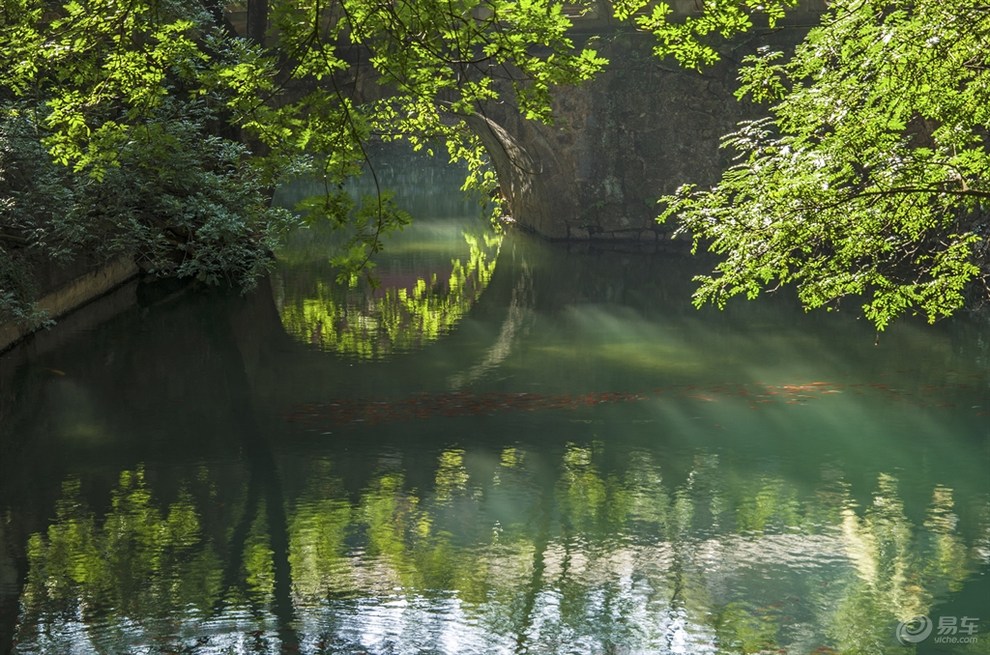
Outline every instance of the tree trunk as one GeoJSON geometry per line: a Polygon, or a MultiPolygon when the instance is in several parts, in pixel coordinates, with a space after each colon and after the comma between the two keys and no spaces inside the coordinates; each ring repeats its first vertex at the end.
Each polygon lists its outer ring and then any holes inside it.
{"type": "Polygon", "coordinates": [[[247,38],[261,45],[265,45],[265,39],[268,23],[268,0],[247,0],[247,38]]]}

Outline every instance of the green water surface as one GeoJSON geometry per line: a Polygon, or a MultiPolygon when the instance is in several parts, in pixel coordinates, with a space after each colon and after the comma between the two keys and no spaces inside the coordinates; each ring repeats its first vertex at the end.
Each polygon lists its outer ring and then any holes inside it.
{"type": "Polygon", "coordinates": [[[906,320],[879,337],[850,314],[805,314],[784,296],[700,312],[690,307],[691,278],[704,264],[685,256],[550,245],[518,234],[495,236],[473,205],[463,204],[444,181],[408,175],[407,189],[428,198],[415,224],[386,246],[377,287],[335,285],[325,243],[334,238],[315,229],[296,235],[270,282],[248,296],[214,292],[142,293],[139,304],[28,358],[3,357],[0,439],[0,648],[19,653],[347,653],[353,654],[990,653],[990,334],[986,323],[963,318],[932,327],[906,320]]]}

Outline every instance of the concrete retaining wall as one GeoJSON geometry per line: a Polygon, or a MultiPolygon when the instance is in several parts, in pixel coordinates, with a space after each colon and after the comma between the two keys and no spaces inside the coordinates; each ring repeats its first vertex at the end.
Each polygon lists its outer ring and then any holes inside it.
{"type": "MultiPolygon", "coordinates": [[[[63,283],[44,295],[38,302],[38,307],[45,312],[50,318],[57,319],[116,288],[131,279],[137,276],[139,269],[131,256],[122,256],[99,268],[81,274],[63,283]]],[[[34,331],[34,330],[12,322],[0,324],[0,352],[4,351],[34,331]]]]}

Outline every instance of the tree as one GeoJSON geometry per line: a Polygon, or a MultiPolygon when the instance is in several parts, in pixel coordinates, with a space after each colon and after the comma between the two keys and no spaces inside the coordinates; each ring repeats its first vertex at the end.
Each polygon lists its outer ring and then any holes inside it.
{"type": "MultiPolygon", "coordinates": [[[[371,138],[405,139],[419,149],[432,139],[445,139],[452,157],[473,163],[473,182],[486,181],[479,145],[461,122],[483,101],[509,96],[527,116],[546,117],[550,85],[585,80],[605,63],[590,50],[575,49],[566,32],[570,22],[556,2],[450,2],[384,3],[365,0],[327,3],[316,0],[286,0],[270,5],[272,47],[233,36],[218,21],[215,3],[200,6],[193,0],[89,1],[17,0],[6,4],[0,19],[0,98],[17,99],[21,108],[6,108],[5,115],[22,117],[34,127],[56,162],[99,182],[124,163],[120,153],[153,127],[195,117],[195,127],[221,136],[239,131],[255,146],[251,165],[262,174],[258,184],[269,187],[285,175],[314,169],[325,182],[327,193],[308,207],[320,216],[351,225],[358,233],[348,259],[364,263],[379,246],[382,231],[406,220],[382,192],[357,212],[341,187],[345,179],[360,172],[367,160],[366,147],[371,138]],[[387,89],[382,100],[360,104],[349,86],[361,74],[387,89]]],[[[165,132],[146,140],[147,147],[169,148],[165,132]]]]}
{"type": "MultiPolygon", "coordinates": [[[[558,0],[327,0],[249,1],[249,40],[235,35],[217,0],[8,0],[0,13],[0,100],[7,125],[27,140],[0,140],[6,168],[11,169],[39,140],[60,168],[45,168],[61,182],[41,190],[7,175],[0,182],[6,209],[0,247],[0,265],[7,312],[31,317],[24,268],[25,252],[43,258],[78,252],[89,243],[117,245],[116,252],[138,244],[155,272],[217,280],[231,267],[248,283],[263,271],[249,245],[262,252],[288,223],[286,216],[266,210],[258,200],[285,176],[307,172],[323,180],[325,193],[305,204],[307,219],[328,219],[352,231],[352,245],[338,260],[349,272],[368,266],[384,232],[409,220],[382,189],[357,206],[343,190],[343,181],[367,168],[367,145],[372,139],[408,141],[416,150],[443,144],[450,158],[469,164],[468,186],[495,186],[479,139],[468,129],[466,119],[493,102],[510,103],[529,119],[550,121],[550,90],[556,85],[577,83],[597,73],[607,62],[591,49],[576,46],[568,34],[572,19],[558,0]],[[139,190],[142,199],[166,196],[172,208],[155,203],[153,212],[134,202],[96,213],[107,230],[91,229],[93,204],[77,198],[79,192],[100,198],[129,196],[139,190]],[[63,203],[67,224],[25,210],[27,197],[52,191],[63,203]],[[201,206],[198,184],[217,180],[228,191],[201,206]],[[183,185],[161,185],[164,169],[182,168],[183,185]],[[200,156],[186,156],[190,144],[207,144],[200,156]],[[361,89],[380,88],[363,103],[361,89]],[[220,229],[224,238],[199,238],[220,229]],[[244,191],[230,194],[234,181],[244,191]]],[[[796,0],[706,4],[703,14],[678,24],[668,21],[669,6],[660,2],[648,13],[646,0],[623,0],[612,7],[616,16],[658,34],[658,54],[673,54],[689,66],[710,61],[715,54],[703,41],[710,32],[726,35],[748,28],[752,14],[767,10],[773,19],[796,0]]],[[[567,8],[578,11],[603,3],[587,0],[567,8]]]]}
{"type": "Polygon", "coordinates": [[[132,254],[145,269],[161,275],[198,278],[210,283],[225,281],[249,286],[268,268],[268,253],[291,220],[289,213],[269,206],[262,169],[251,164],[248,149],[224,128],[230,94],[217,84],[207,87],[202,81],[233,66],[238,43],[218,28],[207,33],[209,13],[181,2],[89,3],[10,0],[0,11],[0,294],[0,316],[36,324],[46,318],[33,309],[37,269],[79,258],[95,263],[122,254],[132,254]]]}
{"type": "Polygon", "coordinates": [[[703,244],[723,257],[710,275],[701,277],[695,303],[713,302],[721,306],[732,296],[743,294],[750,298],[793,284],[805,308],[837,308],[845,297],[858,298],[864,314],[881,331],[899,314],[922,314],[930,322],[990,298],[990,152],[987,141],[990,131],[990,10],[981,0],[835,0],[820,26],[812,30],[788,62],[776,51],[749,57],[742,71],[739,95],[774,101],[768,118],[743,124],[723,142],[738,153],[737,162],[711,190],[688,185],[661,201],[666,205],[659,220],[677,217],[682,231],[691,233],[696,250],[703,244]]]}

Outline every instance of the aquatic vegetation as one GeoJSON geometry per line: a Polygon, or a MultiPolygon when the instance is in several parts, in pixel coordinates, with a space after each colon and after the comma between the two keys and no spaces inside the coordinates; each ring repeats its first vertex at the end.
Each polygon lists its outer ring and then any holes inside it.
{"type": "MultiPolygon", "coordinates": [[[[591,391],[583,393],[489,392],[458,391],[439,393],[417,393],[394,399],[343,398],[322,403],[304,403],[296,405],[285,417],[289,421],[314,429],[320,426],[367,422],[372,423],[400,422],[441,417],[482,416],[510,412],[526,412],[556,410],[572,410],[609,404],[641,402],[651,400],[675,403],[696,403],[743,402],[752,409],[781,404],[802,404],[826,398],[834,394],[879,395],[887,399],[917,407],[956,408],[949,392],[959,392],[959,385],[938,389],[928,384],[916,390],[878,382],[842,384],[824,381],[812,381],[802,383],[767,385],[749,384],[673,385],[641,391],[591,391]]],[[[976,405],[964,409],[977,415],[985,415],[987,408],[976,405]]]]}

